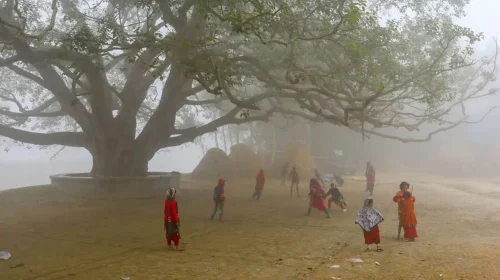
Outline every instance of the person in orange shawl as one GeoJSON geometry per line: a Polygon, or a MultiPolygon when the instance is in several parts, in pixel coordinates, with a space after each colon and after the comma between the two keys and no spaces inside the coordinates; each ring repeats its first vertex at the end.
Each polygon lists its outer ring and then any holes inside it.
{"type": "Polygon", "coordinates": [[[256,180],[255,191],[252,197],[252,199],[260,200],[261,195],[264,188],[266,177],[265,179],[264,171],[261,169],[256,177],[256,180]]]}
{"type": "Polygon", "coordinates": [[[400,219],[400,223],[404,230],[404,238],[408,241],[415,241],[416,238],[418,238],[417,229],[416,231],[417,221],[416,216],[414,208],[415,198],[410,191],[405,191],[403,194],[403,198],[399,202],[399,207],[401,210],[400,219]]]}
{"type": "Polygon", "coordinates": [[[176,192],[175,188],[171,188],[166,193],[167,197],[164,203],[164,229],[166,233],[166,237],[169,248],[172,248],[172,241],[177,249],[179,249],[180,237],[180,230],[179,232],[180,224],[179,215],[177,202],[175,198],[176,192]]]}
{"type": "MultiPolygon", "coordinates": [[[[399,185],[400,191],[397,192],[393,198],[394,203],[398,203],[398,221],[400,218],[401,214],[401,210],[399,206],[399,203],[400,201],[403,197],[404,192],[409,190],[410,184],[404,181],[399,185]]],[[[399,222],[398,227],[398,237],[396,238],[400,239],[402,226],[399,222]]]]}
{"type": "Polygon", "coordinates": [[[320,211],[324,211],[328,218],[330,218],[330,216],[324,201],[324,192],[322,188],[322,183],[315,178],[311,178],[310,183],[310,194],[309,192],[310,199],[308,211],[307,216],[310,216],[312,209],[313,208],[314,208],[320,211]]]}

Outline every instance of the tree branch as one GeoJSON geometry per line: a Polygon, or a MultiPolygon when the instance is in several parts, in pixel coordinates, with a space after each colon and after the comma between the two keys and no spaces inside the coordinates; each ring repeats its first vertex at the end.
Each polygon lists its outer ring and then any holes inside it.
{"type": "Polygon", "coordinates": [[[75,147],[85,147],[90,143],[83,132],[66,132],[44,133],[30,132],[10,127],[4,125],[0,125],[0,135],[11,139],[25,143],[44,146],[53,145],[61,145],[75,147]]]}
{"type": "Polygon", "coordinates": [[[293,115],[300,116],[311,121],[318,122],[324,122],[325,120],[319,117],[312,116],[303,112],[274,107],[268,110],[265,114],[261,115],[246,117],[236,117],[241,110],[239,107],[235,107],[230,112],[223,116],[202,126],[176,130],[173,133],[178,135],[170,137],[166,142],[162,144],[162,148],[163,148],[181,145],[185,143],[192,142],[198,137],[215,131],[219,128],[226,125],[240,125],[246,123],[254,122],[258,121],[265,122],[269,121],[274,114],[293,115]]]}

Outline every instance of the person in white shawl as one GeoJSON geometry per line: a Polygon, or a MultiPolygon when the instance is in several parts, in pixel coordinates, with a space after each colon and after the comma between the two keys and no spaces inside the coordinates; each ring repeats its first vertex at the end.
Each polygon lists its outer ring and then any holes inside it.
{"type": "Polygon", "coordinates": [[[366,251],[371,251],[371,245],[375,243],[377,247],[376,251],[381,253],[382,249],[380,246],[380,236],[378,224],[380,224],[384,219],[381,213],[373,207],[373,199],[367,198],[364,202],[363,208],[359,212],[356,217],[355,223],[359,225],[363,231],[364,235],[365,243],[367,247],[366,251]]]}

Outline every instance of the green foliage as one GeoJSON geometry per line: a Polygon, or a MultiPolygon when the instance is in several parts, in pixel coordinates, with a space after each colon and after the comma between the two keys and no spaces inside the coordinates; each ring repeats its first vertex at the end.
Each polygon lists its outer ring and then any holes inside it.
{"type": "MultiPolygon", "coordinates": [[[[463,16],[467,0],[384,0],[380,1],[350,0],[286,0],[282,1],[266,0],[225,1],[221,0],[111,1],[88,2],[79,0],[57,1],[19,0],[19,10],[10,11],[19,28],[9,27],[32,48],[52,48],[63,54],[56,58],[39,51],[39,56],[59,73],[76,100],[92,115],[95,111],[89,97],[76,94],[83,92],[91,96],[112,95],[122,107],[136,108],[134,102],[140,103],[136,118],[127,118],[139,132],[156,111],[159,103],[170,96],[185,93],[186,88],[201,87],[201,93],[175,98],[179,127],[200,125],[194,118],[195,110],[181,102],[198,100],[202,96],[215,96],[226,101],[216,110],[231,111],[236,106],[242,108],[235,116],[247,118],[259,115],[251,105],[257,104],[261,109],[281,106],[290,111],[308,114],[311,118],[319,116],[335,124],[345,125],[344,112],[351,112],[349,124],[359,131],[362,122],[375,126],[405,126],[412,129],[417,124],[440,116],[446,106],[462,100],[469,88],[456,83],[457,77],[473,64],[473,45],[484,38],[482,34],[454,23],[453,19],[463,16]],[[74,57],[85,58],[99,66],[108,84],[101,87],[102,93],[89,92],[88,77],[74,57]],[[176,79],[169,79],[173,69],[183,73],[176,79]],[[387,17],[387,12],[398,10],[401,14],[387,17]],[[132,99],[123,97],[132,92],[132,99]],[[407,118],[410,111],[414,118],[407,118]]],[[[29,92],[23,85],[5,79],[4,86],[13,86],[21,94],[29,95],[36,101],[50,91],[32,79],[29,92]]],[[[19,67],[34,75],[40,74],[34,65],[19,63],[19,67]]],[[[55,120],[71,128],[75,123],[69,116],[55,120]]],[[[472,85],[478,76],[472,71],[462,79],[472,85]]],[[[6,48],[2,55],[5,59],[17,52],[13,45],[6,48]]],[[[480,76],[486,81],[492,80],[494,73],[480,76]]],[[[215,110],[213,106],[204,110],[215,110]]]]}

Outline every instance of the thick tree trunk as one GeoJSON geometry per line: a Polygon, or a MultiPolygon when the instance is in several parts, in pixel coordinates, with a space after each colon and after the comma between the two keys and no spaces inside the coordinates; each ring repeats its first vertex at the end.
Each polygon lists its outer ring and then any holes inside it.
{"type": "Polygon", "coordinates": [[[90,152],[91,152],[93,159],[93,164],[91,172],[94,177],[125,177],[146,176],[148,171],[148,166],[149,158],[135,146],[133,139],[128,145],[123,137],[116,140],[99,141],[90,152]]]}
{"type": "Polygon", "coordinates": [[[146,176],[148,171],[148,161],[137,158],[130,154],[122,154],[122,155],[107,157],[109,156],[93,156],[93,164],[91,173],[93,177],[139,177],[146,176]],[[121,159],[116,161],[116,158],[121,159]]]}

